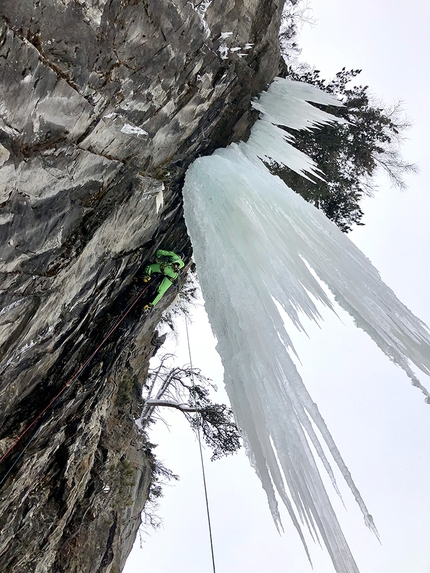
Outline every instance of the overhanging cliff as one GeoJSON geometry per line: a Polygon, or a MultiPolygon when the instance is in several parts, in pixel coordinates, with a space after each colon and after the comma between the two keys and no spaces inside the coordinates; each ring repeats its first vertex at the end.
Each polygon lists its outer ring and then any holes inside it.
{"type": "MultiPolygon", "coordinates": [[[[190,256],[190,246],[182,216],[181,185],[186,167],[198,156],[246,136],[254,118],[249,101],[271,81],[278,69],[279,55],[277,38],[282,0],[220,0],[193,5],[188,1],[149,0],[3,0],[0,6],[0,277],[0,401],[1,407],[0,454],[7,450],[87,359],[141,288],[134,280],[159,247],[179,249],[190,256]]],[[[141,407],[140,390],[157,345],[154,334],[157,322],[174,295],[168,295],[148,318],[142,315],[143,298],[55,406],[33,429],[41,428],[0,489],[0,569],[2,573],[89,572],[120,572],[131,548],[151,483],[153,459],[133,420],[141,407]]],[[[3,476],[34,430],[30,431],[0,466],[3,476]]]]}

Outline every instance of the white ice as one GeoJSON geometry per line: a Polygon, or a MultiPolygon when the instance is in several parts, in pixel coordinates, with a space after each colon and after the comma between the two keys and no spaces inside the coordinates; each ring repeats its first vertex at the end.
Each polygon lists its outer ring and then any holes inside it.
{"type": "Polygon", "coordinates": [[[156,196],[156,213],[158,214],[161,209],[163,208],[164,204],[164,192],[163,194],[164,187],[164,183],[163,185],[159,192],[156,196]]]}
{"type": "Polygon", "coordinates": [[[406,372],[414,385],[420,388],[428,401],[430,396],[412,371],[411,364],[430,375],[430,334],[428,328],[405,307],[382,281],[378,272],[361,252],[323,213],[305,201],[269,172],[258,157],[273,159],[301,173],[315,171],[312,163],[293,149],[273,123],[304,129],[335,119],[306,102],[334,104],[330,96],[304,84],[277,79],[253,106],[264,114],[254,127],[248,143],[233,144],[193,163],[187,172],[184,189],[184,209],[206,307],[225,371],[225,383],[238,424],[241,428],[250,460],[262,482],[276,523],[280,523],[275,490],[285,505],[309,555],[302,529],[305,524],[314,538],[323,539],[337,573],[357,573],[358,569],[340,527],[319,473],[313,451],[318,454],[335,487],[335,479],[329,463],[336,463],[363,513],[366,524],[377,534],[373,521],[318,409],[308,393],[291,357],[294,349],[278,308],[282,307],[297,328],[302,330],[302,315],[320,321],[319,305],[335,308],[320,283],[324,282],[333,294],[336,302],[353,316],[356,325],[368,333],[383,352],[406,372]],[[323,446],[331,452],[331,462],[325,456],[323,446]]]}

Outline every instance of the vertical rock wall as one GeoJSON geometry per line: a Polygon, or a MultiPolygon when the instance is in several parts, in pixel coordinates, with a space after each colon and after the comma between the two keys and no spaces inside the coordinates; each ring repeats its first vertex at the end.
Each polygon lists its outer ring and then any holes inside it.
{"type": "MultiPolygon", "coordinates": [[[[194,158],[246,135],[253,120],[249,101],[276,75],[279,57],[277,39],[281,0],[216,0],[194,4],[185,0],[3,0],[0,4],[0,412],[0,453],[5,452],[23,430],[31,423],[91,354],[142,286],[134,280],[158,248],[178,249],[190,256],[190,246],[183,221],[180,188],[185,169],[194,158]]],[[[121,572],[140,522],[140,514],[151,486],[153,459],[133,420],[140,408],[140,390],[147,371],[156,323],[174,295],[169,293],[149,318],[141,315],[144,296],[87,367],[44,418],[33,427],[37,434],[0,489],[0,569],[1,573],[92,572],[121,572]]],[[[33,428],[1,465],[3,477],[30,436],[34,435],[33,428]]]]}

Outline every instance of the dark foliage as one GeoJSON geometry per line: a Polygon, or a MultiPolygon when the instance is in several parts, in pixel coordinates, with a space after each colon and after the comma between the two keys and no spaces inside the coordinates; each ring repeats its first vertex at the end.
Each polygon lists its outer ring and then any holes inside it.
{"type": "Polygon", "coordinates": [[[286,183],[307,200],[319,208],[345,232],[349,232],[354,224],[362,224],[363,213],[359,203],[364,196],[372,194],[371,178],[380,167],[387,173],[395,186],[405,188],[403,174],[417,170],[414,165],[406,162],[402,159],[399,146],[404,131],[410,126],[402,115],[401,104],[390,107],[376,104],[369,93],[368,86],[355,86],[348,88],[348,84],[359,74],[361,70],[348,70],[344,68],[330,81],[322,79],[318,70],[310,70],[303,73],[292,72],[287,70],[285,74],[291,79],[312,84],[324,91],[332,94],[342,101],[343,106],[317,106],[342,119],[342,123],[335,122],[316,129],[294,132],[295,146],[312,158],[321,173],[322,180],[311,176],[312,181],[307,180],[288,169],[275,164],[271,171],[280,176],[286,183]]]}
{"type": "Polygon", "coordinates": [[[206,444],[212,449],[213,453],[210,459],[213,461],[222,457],[236,452],[241,447],[240,438],[240,431],[235,423],[232,410],[224,404],[215,404],[210,401],[208,395],[202,396],[202,389],[205,394],[207,389],[196,386],[196,394],[200,394],[200,397],[196,398],[197,415],[193,417],[187,416],[193,428],[202,432],[206,444]]]}

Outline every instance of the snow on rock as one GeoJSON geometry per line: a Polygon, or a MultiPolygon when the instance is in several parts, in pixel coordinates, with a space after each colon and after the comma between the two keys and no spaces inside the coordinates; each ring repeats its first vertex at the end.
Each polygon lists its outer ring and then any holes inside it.
{"type": "Polygon", "coordinates": [[[161,209],[163,208],[164,204],[164,186],[163,184],[159,192],[157,193],[156,198],[156,213],[158,214],[161,209]]]}
{"type": "Polygon", "coordinates": [[[184,208],[205,303],[225,371],[225,383],[238,424],[242,429],[250,460],[262,482],[275,522],[280,525],[276,492],[285,505],[307,551],[303,523],[317,539],[321,537],[338,573],[357,573],[358,569],[342,532],[319,472],[313,450],[319,457],[335,486],[334,474],[322,448],[324,441],[364,515],[365,523],[377,534],[374,523],[322,417],[307,391],[292,359],[294,349],[278,307],[284,310],[298,329],[302,329],[301,315],[320,321],[319,306],[324,305],[335,311],[335,307],[322,287],[321,282],[328,286],[338,304],[352,315],[357,326],[367,332],[385,354],[404,370],[414,385],[420,388],[428,400],[430,395],[413,373],[410,362],[426,374],[430,374],[430,334],[428,328],[405,307],[381,279],[378,272],[356,246],[320,211],[305,201],[269,172],[258,157],[273,159],[300,172],[312,172],[314,167],[288,145],[272,122],[301,130],[335,119],[307,102],[334,104],[333,98],[307,85],[278,79],[253,105],[264,114],[253,129],[248,143],[233,144],[193,163],[187,172],[184,189],[184,208]]]}
{"type": "Polygon", "coordinates": [[[147,136],[148,134],[146,131],[136,126],[127,123],[121,128],[121,132],[128,135],[143,136],[147,136]]]}

